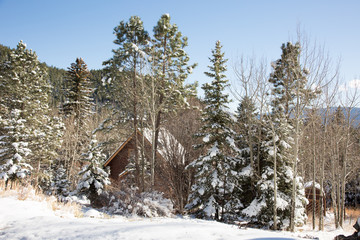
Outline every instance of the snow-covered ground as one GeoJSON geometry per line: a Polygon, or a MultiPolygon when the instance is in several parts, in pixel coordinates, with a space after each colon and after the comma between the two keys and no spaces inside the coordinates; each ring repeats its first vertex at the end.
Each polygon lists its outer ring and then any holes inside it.
{"type": "Polygon", "coordinates": [[[341,230],[323,232],[304,230],[295,233],[285,232],[275,232],[249,228],[245,229],[240,229],[235,226],[216,222],[187,218],[137,218],[111,217],[102,214],[93,209],[88,210],[84,212],[82,217],[78,218],[64,210],[59,210],[53,211],[49,201],[20,200],[15,196],[0,196],[0,239],[5,239],[9,240],[16,239],[28,240],[33,239],[99,239],[103,240],[112,239],[127,239],[131,240],[160,239],[169,240],[173,239],[220,240],[242,239],[261,240],[270,239],[274,240],[313,239],[333,239],[335,235],[342,234],[349,235],[352,233],[346,233],[341,230]]]}

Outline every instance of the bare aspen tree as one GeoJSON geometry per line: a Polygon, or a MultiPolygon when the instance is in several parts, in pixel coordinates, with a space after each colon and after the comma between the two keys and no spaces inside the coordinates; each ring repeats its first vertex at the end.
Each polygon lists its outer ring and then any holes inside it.
{"type": "Polygon", "coordinates": [[[343,151],[343,155],[339,161],[341,172],[339,173],[340,183],[338,183],[340,186],[339,196],[340,194],[339,203],[339,224],[342,228],[343,226],[345,214],[345,185],[347,181],[348,176],[351,175],[352,171],[355,167],[352,168],[350,160],[351,148],[355,143],[352,134],[354,127],[354,120],[357,118],[352,113],[354,109],[359,103],[359,95],[357,89],[351,92],[347,91],[345,96],[340,101],[344,114],[343,139],[343,145],[342,143],[343,151]]]}
{"type": "MultiPolygon", "coordinates": [[[[336,80],[338,76],[339,64],[334,64],[326,50],[324,45],[319,44],[315,41],[311,41],[308,35],[298,27],[297,32],[297,41],[301,43],[302,49],[300,56],[300,61],[303,68],[308,70],[307,80],[308,80],[306,88],[315,90],[318,95],[316,98],[310,99],[309,106],[320,114],[325,122],[321,125],[324,127],[325,135],[328,129],[328,125],[326,121],[328,118],[330,105],[333,101],[335,94],[333,90],[336,85],[336,80]],[[321,107],[324,111],[320,111],[321,107]]],[[[320,173],[319,181],[320,183],[320,191],[323,191],[325,164],[325,138],[323,138],[324,144],[315,146],[316,148],[323,149],[318,157],[320,173]]],[[[322,195],[320,195],[319,225],[319,229],[323,231],[323,214],[320,213],[324,211],[323,204],[324,200],[322,195]]],[[[312,189],[313,193],[316,191],[314,174],[316,170],[316,157],[313,149],[312,164],[313,175],[312,178],[313,182],[312,189]]],[[[315,203],[313,206],[313,228],[315,228],[314,219],[315,221],[315,203]]],[[[311,128],[316,131],[314,123],[304,126],[311,128]]],[[[305,158],[299,164],[305,164],[305,158]]],[[[304,112],[305,108],[303,108],[300,113],[304,112]]],[[[298,149],[302,149],[300,145],[298,149]]],[[[303,138],[303,135],[298,137],[303,138]]]]}
{"type": "MultiPolygon", "coordinates": [[[[247,58],[241,56],[233,65],[233,69],[235,76],[235,80],[232,81],[230,91],[234,98],[240,103],[245,99],[255,104],[256,111],[259,117],[258,121],[245,124],[252,124],[257,126],[257,131],[252,133],[250,128],[242,129],[237,129],[241,134],[244,130],[247,136],[246,141],[249,148],[250,160],[251,166],[255,171],[253,175],[255,178],[253,181],[259,176],[260,172],[259,165],[260,161],[262,136],[262,132],[261,130],[264,113],[266,112],[266,105],[269,89],[268,74],[267,70],[266,60],[257,61],[255,57],[247,58]],[[254,144],[258,146],[254,150],[254,144]]],[[[246,111],[246,119],[250,119],[250,112],[246,111]]]]}

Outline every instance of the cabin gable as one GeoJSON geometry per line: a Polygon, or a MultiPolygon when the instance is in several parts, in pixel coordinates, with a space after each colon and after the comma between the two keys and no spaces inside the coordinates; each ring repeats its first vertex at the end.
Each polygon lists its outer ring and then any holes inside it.
{"type": "MultiPolygon", "coordinates": [[[[129,159],[134,155],[135,141],[134,134],[132,134],[125,142],[121,144],[119,148],[110,156],[104,164],[104,167],[110,167],[110,178],[113,185],[121,186],[121,180],[124,179],[127,174],[126,167],[129,163],[129,159]]],[[[169,182],[166,178],[165,169],[162,169],[163,162],[167,160],[164,159],[164,153],[163,148],[160,155],[159,149],[156,153],[155,174],[155,190],[160,191],[165,193],[165,195],[169,195],[171,191],[169,184],[169,182]]],[[[139,131],[137,131],[138,136],[139,146],[144,146],[144,151],[138,154],[143,154],[146,159],[150,160],[152,155],[152,145],[148,138],[149,138],[148,134],[143,134],[139,131]]],[[[161,149],[161,146],[158,148],[161,149]]]]}

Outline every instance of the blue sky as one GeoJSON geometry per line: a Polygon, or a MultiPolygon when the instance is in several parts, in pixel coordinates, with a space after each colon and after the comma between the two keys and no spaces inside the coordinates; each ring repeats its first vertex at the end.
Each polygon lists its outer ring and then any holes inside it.
{"type": "Polygon", "coordinates": [[[152,29],[162,14],[169,13],[173,23],[177,24],[181,32],[189,38],[189,45],[187,49],[191,61],[199,64],[190,78],[189,82],[197,81],[201,84],[210,80],[202,73],[207,70],[208,60],[217,40],[222,42],[226,56],[229,60],[229,67],[228,78],[233,78],[231,67],[233,61],[240,55],[262,57],[266,58],[269,63],[279,58],[281,53],[280,48],[281,44],[295,37],[298,24],[315,40],[325,45],[334,61],[341,56],[341,76],[345,83],[360,76],[360,1],[356,0],[333,1],[329,0],[304,0],[300,1],[284,0],[254,0],[250,1],[234,0],[198,0],[164,1],[160,0],[126,1],[105,0],[101,1],[83,0],[65,0],[61,1],[41,0],[0,0],[0,43],[15,48],[20,39],[24,41],[28,47],[36,51],[40,60],[57,67],[66,68],[78,57],[82,57],[91,69],[97,69],[102,68],[102,62],[112,56],[111,50],[116,47],[113,43],[114,38],[113,29],[122,20],[127,21],[131,15],[137,15],[141,17],[148,32],[152,34],[152,29]]]}

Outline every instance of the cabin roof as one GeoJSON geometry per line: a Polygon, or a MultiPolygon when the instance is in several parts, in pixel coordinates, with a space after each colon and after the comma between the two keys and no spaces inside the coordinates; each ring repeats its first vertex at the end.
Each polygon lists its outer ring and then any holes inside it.
{"type": "MultiPolygon", "coordinates": [[[[307,189],[312,188],[313,186],[313,181],[308,181],[310,182],[306,182],[304,185],[304,188],[307,189]]],[[[326,195],[323,189],[321,190],[320,184],[316,182],[315,183],[315,189],[316,189],[322,192],[322,195],[326,196],[324,195],[326,195]]]]}
{"type": "MultiPolygon", "coordinates": [[[[308,181],[310,182],[306,182],[304,185],[304,188],[312,188],[313,186],[313,181],[308,181]]],[[[320,184],[316,182],[315,183],[315,188],[320,190],[321,188],[320,189],[320,184]]]]}
{"type": "MultiPolygon", "coordinates": [[[[172,149],[170,154],[180,154],[184,158],[182,159],[184,162],[185,150],[184,148],[169,131],[164,128],[160,128],[159,135],[159,141],[158,145],[157,154],[161,156],[162,158],[166,160],[167,158],[168,150],[167,146],[175,146],[175,150],[172,149]]],[[[121,151],[133,138],[135,134],[136,133],[133,133],[127,138],[125,142],[121,143],[118,149],[116,149],[112,155],[108,158],[104,164],[105,168],[121,151]]],[[[147,128],[142,130],[144,131],[142,132],[138,130],[137,129],[137,134],[144,137],[147,143],[147,144],[151,145],[152,135],[152,131],[147,128]]]]}

